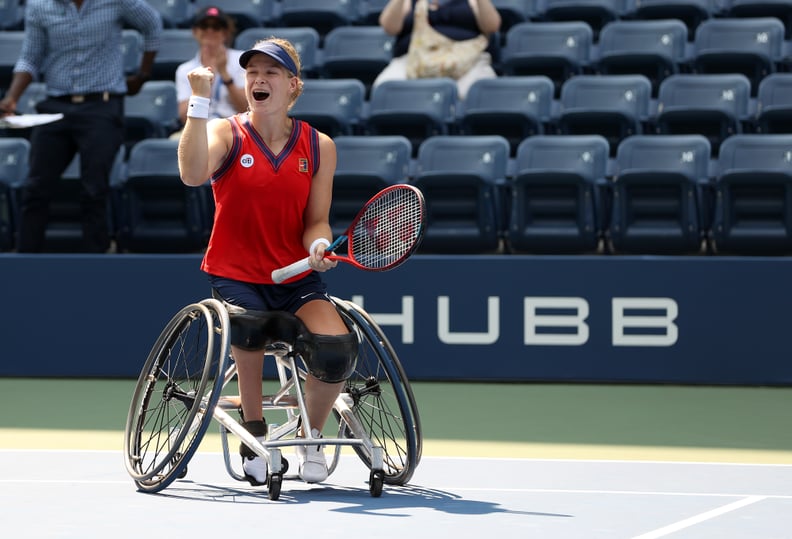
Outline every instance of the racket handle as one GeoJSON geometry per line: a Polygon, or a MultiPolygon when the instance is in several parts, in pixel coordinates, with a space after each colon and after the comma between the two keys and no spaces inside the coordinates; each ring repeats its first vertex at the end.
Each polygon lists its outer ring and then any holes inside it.
{"type": "Polygon", "coordinates": [[[307,257],[303,259],[281,268],[274,270],[271,275],[273,281],[277,284],[306,271],[310,269],[309,261],[311,257],[307,257]]]}

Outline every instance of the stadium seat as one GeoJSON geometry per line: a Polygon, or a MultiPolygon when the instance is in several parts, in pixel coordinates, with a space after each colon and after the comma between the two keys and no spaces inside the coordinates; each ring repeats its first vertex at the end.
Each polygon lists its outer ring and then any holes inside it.
{"type": "Polygon", "coordinates": [[[408,139],[401,136],[340,136],[335,138],[337,161],[333,184],[333,198],[330,214],[330,223],[335,237],[343,233],[366,202],[375,194],[389,185],[400,183],[406,183],[409,179],[412,149],[408,139]]]}
{"type": "Polygon", "coordinates": [[[210,0],[201,0],[195,4],[195,11],[198,12],[202,9],[211,6],[220,6],[224,12],[234,20],[237,33],[249,28],[255,28],[265,26],[273,26],[276,20],[276,8],[277,0],[222,0],[222,2],[213,2],[210,0]]]}
{"type": "Polygon", "coordinates": [[[446,78],[434,78],[430,79],[396,80],[385,81],[373,88],[369,102],[369,110],[366,120],[366,129],[369,135],[405,135],[413,144],[413,154],[416,155],[418,147],[423,140],[432,136],[450,134],[455,123],[458,98],[456,81],[446,78]]]}
{"type": "Polygon", "coordinates": [[[513,26],[520,23],[529,21],[537,16],[538,0],[493,0],[493,4],[501,16],[501,20],[500,33],[506,33],[513,26]]]}
{"type": "Polygon", "coordinates": [[[792,73],[774,73],[767,76],[760,82],[757,94],[755,126],[757,133],[792,133],[792,73]]]}
{"type": "Polygon", "coordinates": [[[715,252],[721,254],[756,255],[792,255],[792,134],[742,134],[731,137],[723,142],[718,156],[715,183],[715,201],[712,231],[712,245],[715,252]]]}
{"type": "Polygon", "coordinates": [[[599,37],[598,55],[593,64],[598,73],[607,75],[622,74],[640,74],[646,76],[652,84],[652,95],[656,97],[660,82],[667,77],[680,71],[686,60],[686,48],[688,40],[687,28],[680,20],[626,20],[612,21],[604,26],[599,37]]]}
{"type": "Polygon", "coordinates": [[[340,135],[354,135],[358,133],[362,117],[365,98],[365,88],[362,82],[353,78],[347,79],[305,79],[303,92],[289,112],[290,116],[305,120],[317,129],[333,137],[340,135]]]}
{"type": "Polygon", "coordinates": [[[627,138],[619,145],[616,160],[616,169],[612,184],[612,208],[607,235],[609,250],[617,254],[700,254],[706,252],[708,225],[705,197],[708,187],[711,149],[707,138],[699,135],[640,135],[627,138]]]}
{"type": "Polygon", "coordinates": [[[651,83],[648,78],[642,75],[579,75],[568,80],[562,87],[559,112],[556,121],[559,134],[573,135],[586,134],[598,134],[603,136],[609,141],[611,156],[615,154],[619,142],[628,136],[644,133],[644,124],[648,122],[650,113],[651,83]]]}
{"type": "Polygon", "coordinates": [[[553,82],[546,76],[517,76],[482,79],[473,83],[458,115],[461,133],[468,135],[501,135],[509,141],[513,156],[518,145],[525,138],[544,133],[545,127],[551,120],[554,89],[553,82]]]}
{"type": "Polygon", "coordinates": [[[374,80],[393,58],[392,48],[395,38],[385,33],[380,26],[340,26],[329,31],[324,40],[321,73],[323,78],[356,78],[362,81],[367,89],[367,96],[374,80]]]}
{"type": "Polygon", "coordinates": [[[721,11],[722,16],[733,18],[772,17],[779,19],[785,25],[785,40],[792,38],[792,4],[787,0],[723,0],[721,11]]]}
{"type": "MultiPolygon", "coordinates": [[[[81,168],[80,154],[76,154],[62,175],[58,185],[57,191],[50,204],[49,221],[45,236],[44,252],[79,252],[83,250],[82,219],[81,199],[82,195],[81,168]]],[[[111,192],[107,202],[108,227],[112,236],[113,232],[114,208],[112,202],[112,189],[123,180],[125,172],[125,149],[120,147],[110,174],[110,186],[111,192]]]]}
{"type": "Polygon", "coordinates": [[[28,172],[28,162],[30,146],[28,139],[20,137],[1,137],[0,142],[0,251],[6,251],[12,249],[15,244],[16,223],[18,218],[18,202],[17,195],[19,186],[26,179],[28,172]]]}
{"type": "Polygon", "coordinates": [[[717,154],[721,142],[730,136],[743,132],[743,123],[749,120],[750,82],[743,74],[677,74],[667,78],[661,83],[658,93],[658,105],[654,120],[657,134],[702,134],[709,139],[713,155],[717,154]]]}
{"type": "Polygon", "coordinates": [[[605,180],[610,146],[606,139],[598,135],[546,135],[530,137],[519,144],[515,161],[515,170],[510,182],[509,216],[506,236],[509,250],[514,253],[544,253],[548,254],[593,253],[600,251],[604,212],[601,202],[601,188],[605,180]]]}
{"type": "Polygon", "coordinates": [[[128,95],[124,97],[125,115],[125,135],[124,140],[127,152],[139,141],[148,138],[165,138],[178,129],[180,124],[176,89],[174,81],[156,80],[151,80],[144,83],[140,91],[134,95],[128,95]]]}
{"type": "Polygon", "coordinates": [[[367,25],[375,26],[379,24],[379,17],[382,11],[387,4],[389,0],[361,0],[359,3],[359,16],[357,20],[357,24],[366,26],[367,25]]]}
{"type": "Polygon", "coordinates": [[[181,182],[178,168],[177,141],[166,139],[146,139],[137,143],[130,151],[125,181],[114,190],[117,247],[120,252],[145,252],[150,253],[173,252],[199,252],[206,246],[211,226],[209,219],[206,195],[208,190],[203,187],[188,187],[181,182]]]}
{"type": "MultiPolygon", "coordinates": [[[[147,3],[151,4],[161,15],[164,28],[168,29],[175,28],[190,28],[194,11],[193,0],[147,0],[147,3]]],[[[161,47],[160,52],[164,52],[161,47]]]]}
{"type": "Polygon", "coordinates": [[[420,146],[416,162],[417,168],[411,182],[423,192],[427,206],[427,228],[419,252],[426,253],[497,253],[503,250],[502,233],[503,207],[500,192],[505,181],[509,156],[509,144],[502,136],[476,136],[446,135],[427,138],[420,146]]]}
{"type": "Polygon", "coordinates": [[[362,0],[324,0],[320,2],[315,0],[281,0],[279,24],[285,26],[307,26],[315,28],[323,39],[334,27],[352,25],[358,21],[360,14],[359,5],[362,0]]]}
{"type": "Polygon", "coordinates": [[[242,50],[249,50],[256,42],[273,36],[289,40],[294,46],[300,57],[302,73],[305,78],[318,78],[321,61],[320,54],[320,34],[312,27],[259,27],[257,28],[249,28],[239,33],[235,40],[235,48],[242,50]]]}
{"type": "Polygon", "coordinates": [[[688,27],[688,39],[692,40],[696,30],[700,23],[713,17],[718,13],[720,0],[640,0],[635,2],[628,10],[627,16],[632,19],[644,20],[671,19],[681,20],[688,27]]]}
{"type": "Polygon", "coordinates": [[[702,22],[697,29],[694,42],[693,56],[691,63],[695,73],[742,73],[752,82],[752,95],[756,95],[759,82],[767,75],[776,71],[782,61],[784,41],[784,25],[776,18],[725,19],[717,18],[702,22]]]}
{"type": "Polygon", "coordinates": [[[144,39],[141,33],[134,29],[126,28],[122,30],[122,39],[121,44],[123,59],[124,71],[126,75],[134,75],[139,69],[144,50],[144,39]]]}
{"type": "Polygon", "coordinates": [[[626,6],[626,0],[544,0],[541,10],[541,18],[546,21],[582,21],[586,23],[592,28],[594,41],[596,42],[601,28],[609,22],[620,19],[625,12],[626,6]]]}
{"type": "Polygon", "coordinates": [[[24,4],[19,0],[0,0],[0,31],[19,31],[24,29],[24,4]]]}
{"type": "Polygon", "coordinates": [[[172,28],[163,30],[161,40],[161,45],[153,63],[151,77],[154,80],[166,80],[171,81],[175,80],[175,75],[177,67],[182,63],[195,57],[198,51],[198,45],[192,34],[192,30],[185,28],[172,28]]]}
{"type": "Polygon", "coordinates": [[[0,31],[0,94],[4,94],[9,87],[13,74],[12,75],[13,68],[19,58],[25,33],[22,31],[0,31]]]}
{"type": "Polygon", "coordinates": [[[506,32],[505,43],[501,52],[501,67],[505,76],[516,76],[543,75],[549,77],[555,84],[555,97],[559,97],[561,87],[566,80],[575,75],[581,74],[588,65],[593,44],[593,32],[589,25],[581,21],[564,22],[529,22],[516,24],[506,32]]]}

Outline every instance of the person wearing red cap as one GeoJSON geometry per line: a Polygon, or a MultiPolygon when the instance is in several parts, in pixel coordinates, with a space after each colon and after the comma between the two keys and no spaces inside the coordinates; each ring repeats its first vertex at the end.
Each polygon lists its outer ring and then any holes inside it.
{"type": "Polygon", "coordinates": [[[186,122],[187,108],[191,90],[187,75],[192,70],[200,66],[211,66],[217,76],[213,84],[210,109],[210,118],[226,117],[247,110],[247,104],[244,91],[244,71],[239,64],[239,57],[243,51],[231,48],[235,33],[234,20],[219,8],[213,5],[200,10],[193,19],[192,32],[199,47],[195,57],[178,66],[175,75],[179,113],[182,124],[186,122]]]}
{"type": "MultiPolygon", "coordinates": [[[[302,417],[301,436],[317,440],[347,377],[354,371],[358,340],[341,319],[319,274],[336,266],[337,262],[323,258],[332,234],[328,219],[337,157],[334,140],[302,121],[289,117],[289,111],[303,91],[300,58],[290,41],[269,37],[242,54],[239,61],[246,72],[245,92],[249,111],[221,119],[208,120],[212,89],[218,75],[212,66],[202,66],[188,73],[191,90],[185,127],[179,142],[178,157],[182,181],[189,186],[201,186],[210,178],[216,207],[212,234],[201,267],[208,275],[213,294],[230,304],[254,311],[288,311],[300,318],[318,343],[312,359],[304,356],[308,371],[305,387],[306,417],[302,417]],[[305,257],[309,253],[311,270],[277,285],[272,281],[271,271],[305,257]]],[[[267,431],[262,412],[262,370],[264,353],[232,339],[232,354],[237,366],[243,425],[255,438],[264,439],[267,431]]],[[[321,444],[297,445],[300,476],[307,482],[321,482],[328,476],[328,468],[321,444]]],[[[254,486],[266,483],[267,463],[243,443],[240,448],[245,476],[254,486]]]]}

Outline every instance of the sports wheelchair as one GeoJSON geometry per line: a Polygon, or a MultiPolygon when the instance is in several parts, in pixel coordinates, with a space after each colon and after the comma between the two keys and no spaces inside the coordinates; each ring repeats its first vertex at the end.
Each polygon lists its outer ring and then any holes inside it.
{"type": "Polygon", "coordinates": [[[265,354],[274,358],[279,386],[273,394],[264,396],[262,405],[265,416],[274,409],[284,423],[270,423],[265,441],[260,442],[245,430],[233,414],[240,409],[240,397],[234,394],[236,368],[230,353],[231,330],[238,324],[251,324],[251,315],[246,311],[212,298],[185,306],[169,321],[155,342],[137,381],[126,421],[124,444],[126,469],[140,491],[157,492],[186,476],[188,464],[213,419],[220,425],[220,437],[226,469],[232,478],[244,482],[244,474],[232,465],[232,454],[239,460],[237,452],[229,450],[228,433],[232,434],[268,463],[267,492],[271,501],[279,498],[283,481],[297,476],[287,475],[289,462],[281,454],[282,447],[320,443],[335,449],[328,467],[330,474],[336,469],[342,446],[350,446],[370,471],[368,484],[370,495],[380,497],[384,484],[403,485],[410,480],[421,458],[422,436],[418,411],[409,382],[393,348],[380,328],[362,308],[351,302],[332,297],[335,307],[360,342],[357,363],[335,403],[325,432],[337,426],[336,438],[296,438],[300,422],[308,421],[302,389],[307,369],[298,345],[302,323],[291,314],[282,312],[260,313],[254,318],[264,338],[265,354]]]}

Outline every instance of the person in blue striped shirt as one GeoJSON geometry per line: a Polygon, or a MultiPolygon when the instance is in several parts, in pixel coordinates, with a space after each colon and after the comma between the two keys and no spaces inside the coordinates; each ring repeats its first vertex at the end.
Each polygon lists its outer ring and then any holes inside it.
{"type": "Polygon", "coordinates": [[[100,253],[109,251],[110,243],[107,210],[110,171],[124,137],[124,95],[137,93],[148,78],[160,43],[163,24],[159,12],[144,0],[28,0],[25,7],[25,35],[22,48],[9,89],[0,103],[0,115],[15,113],[18,99],[33,79],[46,82],[48,97],[37,105],[38,113],[63,113],[61,120],[35,127],[31,135],[30,172],[23,191],[17,248],[17,252],[40,252],[44,250],[50,203],[62,174],[76,154],[80,155],[80,175],[83,189],[82,214],[83,248],[85,252],[100,253]],[[144,37],[144,49],[139,72],[133,76],[125,76],[121,49],[122,29],[127,26],[139,30],[144,37]]]}

